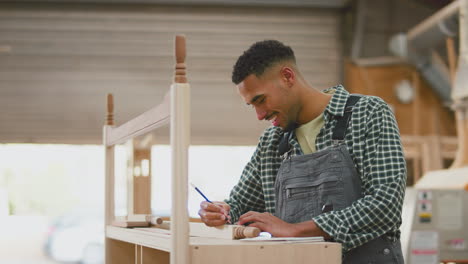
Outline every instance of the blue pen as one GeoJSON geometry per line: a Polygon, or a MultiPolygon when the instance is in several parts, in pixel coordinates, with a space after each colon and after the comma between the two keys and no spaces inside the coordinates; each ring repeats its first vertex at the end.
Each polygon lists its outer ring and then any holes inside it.
{"type": "MultiPolygon", "coordinates": [[[[208,199],[193,183],[190,183],[190,184],[204,199],[208,202],[213,204],[213,202],[208,199]]],[[[226,219],[228,223],[229,222],[230,224],[230,220],[227,217],[226,215],[226,219]]]]}

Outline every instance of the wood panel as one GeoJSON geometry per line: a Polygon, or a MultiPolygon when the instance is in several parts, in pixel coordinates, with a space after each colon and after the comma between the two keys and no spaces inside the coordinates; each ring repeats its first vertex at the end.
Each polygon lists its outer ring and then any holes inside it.
{"type": "Polygon", "coordinates": [[[167,252],[151,248],[146,247],[142,247],[141,264],[162,264],[169,263],[170,256],[169,252],[167,252]]]}
{"type": "Polygon", "coordinates": [[[393,107],[395,115],[400,131],[401,135],[431,135],[452,136],[456,135],[453,111],[443,104],[427,83],[418,76],[417,72],[413,67],[406,65],[398,65],[367,67],[360,67],[348,61],[346,65],[345,81],[347,90],[353,93],[375,95],[380,97],[393,107]],[[419,84],[413,101],[407,104],[401,103],[396,96],[395,87],[400,81],[405,80],[412,82],[415,74],[419,84]]]}
{"type": "Polygon", "coordinates": [[[81,143],[99,143],[101,139],[101,126],[104,115],[103,103],[107,93],[113,93],[115,100],[115,119],[118,125],[149,109],[161,101],[171,82],[173,64],[173,36],[177,33],[185,33],[187,37],[187,61],[188,77],[192,87],[192,141],[196,144],[256,144],[259,135],[268,124],[257,121],[252,110],[244,106],[230,80],[232,66],[239,55],[255,41],[266,39],[279,39],[294,48],[301,70],[311,84],[319,88],[326,88],[340,82],[341,67],[340,18],[337,10],[302,8],[180,6],[160,5],[134,5],[15,3],[0,3],[0,45],[10,47],[10,51],[0,51],[0,142],[81,143]]]}
{"type": "Polygon", "coordinates": [[[136,253],[135,255],[136,249],[135,251],[136,245],[134,244],[108,238],[106,238],[106,252],[112,252],[112,254],[106,254],[106,264],[122,264],[135,263],[136,253]]]}
{"type": "Polygon", "coordinates": [[[276,244],[252,246],[247,244],[249,243],[244,241],[245,245],[201,245],[191,247],[192,257],[192,264],[219,263],[223,263],[236,264],[241,263],[246,264],[269,263],[306,263],[329,264],[336,264],[341,263],[341,245],[335,243],[331,244],[317,244],[313,245],[307,244],[298,244],[280,245],[276,244]]]}

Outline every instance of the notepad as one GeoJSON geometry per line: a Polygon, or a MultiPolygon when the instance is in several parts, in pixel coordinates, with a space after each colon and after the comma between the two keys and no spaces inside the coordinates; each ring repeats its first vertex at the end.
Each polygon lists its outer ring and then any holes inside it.
{"type": "Polygon", "coordinates": [[[260,237],[248,238],[240,239],[240,241],[251,242],[260,242],[258,241],[266,242],[270,241],[275,242],[280,242],[301,243],[320,242],[324,242],[324,238],[320,236],[318,237],[268,237],[258,236],[260,237]]]}

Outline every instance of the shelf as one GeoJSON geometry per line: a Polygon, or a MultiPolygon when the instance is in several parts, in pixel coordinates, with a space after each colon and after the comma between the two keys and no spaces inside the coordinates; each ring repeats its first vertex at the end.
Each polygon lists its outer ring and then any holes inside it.
{"type": "MultiPolygon", "coordinates": [[[[157,228],[124,228],[112,226],[107,226],[107,237],[110,238],[126,242],[136,244],[169,252],[170,250],[170,231],[168,230],[157,228]]],[[[332,247],[341,246],[337,243],[325,242],[303,242],[297,243],[281,241],[269,241],[265,242],[261,241],[257,242],[248,242],[237,240],[215,238],[203,237],[190,237],[190,247],[209,246],[266,246],[289,245],[295,245],[299,244],[304,245],[313,245],[319,247],[332,247]]]]}
{"type": "Polygon", "coordinates": [[[122,241],[140,245],[164,251],[170,252],[170,232],[163,229],[151,228],[147,229],[154,229],[162,231],[160,232],[155,232],[152,230],[149,231],[144,228],[137,228],[139,229],[131,228],[124,228],[112,226],[106,226],[106,237],[122,241]]]}
{"type": "MultiPolygon", "coordinates": [[[[259,259],[273,264],[278,263],[309,263],[313,259],[314,263],[325,264],[336,264],[341,263],[341,246],[339,243],[323,242],[318,242],[296,243],[275,241],[261,242],[248,242],[237,240],[215,238],[199,237],[190,237],[189,254],[192,264],[222,263],[227,264],[258,264],[259,259]]],[[[152,258],[168,258],[171,246],[171,235],[169,230],[157,228],[123,228],[111,226],[106,226],[107,238],[122,241],[128,243],[126,246],[119,245],[119,252],[126,248],[129,253],[121,258],[131,255],[136,247],[141,246],[157,250],[152,253],[152,258]]],[[[127,260],[118,259],[119,263],[126,263],[127,260]]]]}

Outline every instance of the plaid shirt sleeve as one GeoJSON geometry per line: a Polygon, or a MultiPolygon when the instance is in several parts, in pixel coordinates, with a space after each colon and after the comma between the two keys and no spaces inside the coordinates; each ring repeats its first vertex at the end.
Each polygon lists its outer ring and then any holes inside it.
{"type": "Polygon", "coordinates": [[[262,145],[262,137],[250,161],[248,162],[243,171],[240,179],[236,186],[231,191],[229,199],[224,201],[229,204],[231,208],[230,210],[231,222],[236,222],[241,215],[249,211],[265,212],[265,201],[263,193],[259,170],[261,161],[262,145]]]}
{"type": "Polygon", "coordinates": [[[369,97],[364,100],[374,102],[365,104],[367,109],[359,111],[356,116],[354,112],[348,130],[346,139],[349,148],[350,138],[352,143],[351,151],[355,159],[356,167],[361,176],[363,189],[363,197],[355,202],[349,207],[339,211],[334,211],[314,217],[315,223],[338,242],[342,243],[344,252],[359,246],[392,230],[397,230],[401,223],[401,211],[406,183],[406,167],[398,129],[394,116],[389,108],[382,100],[375,97],[369,97]]]}

